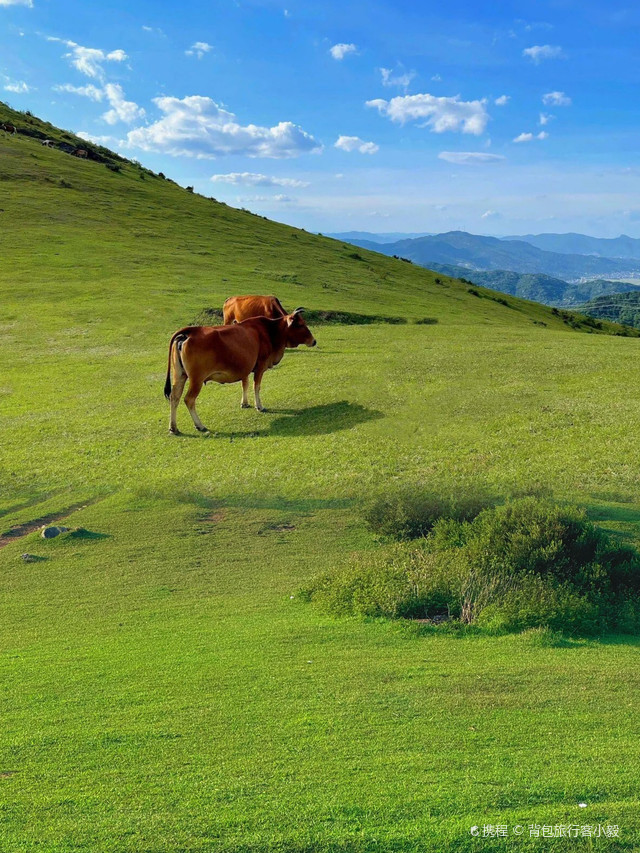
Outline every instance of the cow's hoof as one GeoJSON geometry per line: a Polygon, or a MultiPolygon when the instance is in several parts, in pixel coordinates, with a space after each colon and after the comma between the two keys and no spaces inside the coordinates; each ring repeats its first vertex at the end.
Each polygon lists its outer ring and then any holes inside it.
{"type": "Polygon", "coordinates": [[[241,403],[241,409],[250,409],[251,407],[252,406],[248,403],[241,403]]]}
{"type": "Polygon", "coordinates": [[[267,411],[267,409],[263,407],[257,408],[259,407],[256,407],[257,411],[261,413],[266,413],[267,411]]]}
{"type": "Polygon", "coordinates": [[[170,428],[168,432],[169,432],[169,435],[177,436],[181,435],[181,432],[176,428],[177,429],[170,428]]]}
{"type": "Polygon", "coordinates": [[[208,428],[204,426],[200,427],[196,427],[197,430],[202,433],[208,433],[210,432],[208,428]]]}

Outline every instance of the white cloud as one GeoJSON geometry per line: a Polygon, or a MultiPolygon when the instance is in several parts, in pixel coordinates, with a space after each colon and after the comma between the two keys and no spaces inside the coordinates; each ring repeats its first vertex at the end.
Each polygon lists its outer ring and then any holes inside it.
{"type": "Polygon", "coordinates": [[[165,37],[164,31],[160,28],[151,26],[143,25],[142,30],[149,33],[163,37],[165,37]]]}
{"type": "Polygon", "coordinates": [[[238,196],[237,198],[238,202],[267,202],[288,203],[295,203],[295,199],[292,198],[283,194],[277,194],[273,196],[258,195],[256,196],[238,196]]]}
{"type": "Polygon", "coordinates": [[[92,100],[98,102],[102,101],[104,97],[104,93],[103,89],[97,87],[92,84],[78,87],[71,84],[62,84],[60,85],[55,85],[52,87],[54,91],[59,92],[71,93],[90,98],[92,100]]]}
{"type": "Polygon", "coordinates": [[[539,123],[542,127],[543,126],[547,125],[554,117],[554,116],[550,114],[546,114],[541,112],[539,115],[539,123]]]}
{"type": "Polygon", "coordinates": [[[393,121],[403,124],[410,120],[425,119],[424,125],[429,126],[433,132],[457,131],[477,135],[484,133],[489,117],[486,108],[486,100],[461,101],[459,95],[452,97],[437,97],[430,94],[418,94],[415,95],[398,96],[388,101],[377,99],[365,102],[367,106],[374,107],[393,121]]]}
{"type": "Polygon", "coordinates": [[[505,156],[492,154],[484,152],[452,152],[444,151],[439,153],[438,158],[451,163],[465,165],[474,165],[488,163],[496,163],[506,160],[505,156]]]}
{"type": "Polygon", "coordinates": [[[261,174],[245,172],[241,173],[218,174],[211,176],[210,180],[219,183],[225,183],[233,185],[256,186],[273,186],[303,188],[309,186],[309,183],[295,179],[273,177],[261,174]]]}
{"type": "Polygon", "coordinates": [[[19,5],[27,6],[29,8],[33,8],[33,4],[32,0],[0,0],[0,6],[4,6],[19,5]]]}
{"type": "Polygon", "coordinates": [[[65,56],[76,69],[87,76],[102,81],[104,77],[104,71],[102,64],[107,61],[123,62],[127,59],[127,55],[121,48],[108,52],[101,49],[83,47],[72,41],[48,36],[48,41],[61,43],[72,49],[65,56]]]}
{"type": "Polygon", "coordinates": [[[121,144],[116,138],[108,135],[100,136],[93,135],[83,131],[81,131],[76,133],[77,136],[87,141],[93,142],[93,143],[110,147],[121,144]]]}
{"type": "Polygon", "coordinates": [[[243,126],[238,123],[235,115],[222,108],[211,99],[203,96],[188,96],[182,99],[171,97],[159,97],[152,100],[164,115],[157,121],[145,127],[136,128],[128,133],[128,144],[149,151],[158,151],[177,156],[192,156],[198,158],[213,158],[230,154],[281,159],[295,157],[305,153],[319,153],[323,148],[314,138],[300,127],[290,122],[282,122],[270,128],[250,124],[243,126]]]}
{"type": "Polygon", "coordinates": [[[542,100],[545,105],[560,106],[570,106],[572,103],[571,98],[567,96],[564,92],[558,91],[553,91],[543,95],[542,100]]]}
{"type": "Polygon", "coordinates": [[[490,209],[486,211],[481,215],[482,220],[483,219],[492,219],[499,218],[500,214],[497,212],[493,210],[490,209]]]}
{"type": "Polygon", "coordinates": [[[542,140],[547,139],[549,135],[546,131],[542,131],[535,135],[530,132],[523,132],[513,139],[513,142],[518,143],[523,143],[532,141],[535,139],[542,140]]]}
{"type": "Polygon", "coordinates": [[[530,59],[536,64],[538,64],[544,60],[556,58],[565,58],[561,46],[545,45],[535,45],[522,51],[524,56],[530,59]]]}
{"type": "Polygon", "coordinates": [[[192,45],[190,49],[186,50],[185,53],[188,56],[192,56],[196,55],[197,59],[202,59],[204,55],[212,50],[213,46],[205,42],[201,41],[197,41],[192,45]]]}
{"type": "Polygon", "coordinates": [[[125,100],[122,87],[118,84],[107,83],[104,89],[104,93],[111,107],[111,109],[104,113],[102,117],[107,123],[112,125],[120,121],[130,124],[145,115],[145,110],[134,102],[125,100]]]}
{"type": "Polygon", "coordinates": [[[333,146],[347,152],[352,152],[357,151],[363,154],[374,154],[379,150],[379,146],[372,142],[366,142],[359,137],[355,136],[349,136],[341,135],[337,140],[333,146]]]}
{"type": "Polygon", "coordinates": [[[387,87],[396,86],[406,89],[410,84],[416,75],[416,71],[406,72],[398,72],[394,73],[391,69],[381,67],[380,70],[382,78],[382,84],[387,87]]]}
{"type": "Polygon", "coordinates": [[[351,53],[356,53],[357,49],[356,45],[352,43],[348,44],[343,43],[339,43],[331,47],[329,51],[334,59],[338,60],[342,60],[345,56],[351,53]]]}
{"type": "Polygon", "coordinates": [[[510,99],[510,96],[506,95],[503,95],[497,98],[496,98],[494,102],[496,106],[506,106],[510,99]]]}
{"type": "Polygon", "coordinates": [[[431,81],[437,82],[441,82],[442,80],[441,74],[437,73],[431,77],[431,81]]]}
{"type": "Polygon", "coordinates": [[[31,89],[26,82],[22,81],[10,81],[4,86],[4,90],[10,92],[18,94],[23,94],[28,93],[31,89]]]}
{"type": "Polygon", "coordinates": [[[145,110],[134,102],[125,99],[122,87],[118,84],[107,83],[103,88],[99,88],[92,84],[78,87],[71,84],[55,85],[52,90],[59,92],[71,93],[86,97],[97,102],[101,102],[106,99],[111,108],[101,116],[107,123],[112,125],[120,121],[130,124],[145,115],[145,110]]]}

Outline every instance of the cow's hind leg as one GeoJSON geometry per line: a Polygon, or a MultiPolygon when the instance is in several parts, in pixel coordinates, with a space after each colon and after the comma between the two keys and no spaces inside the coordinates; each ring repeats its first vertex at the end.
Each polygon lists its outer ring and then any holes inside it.
{"type": "Polygon", "coordinates": [[[262,404],[260,396],[260,392],[262,377],[264,373],[264,370],[260,371],[256,371],[254,374],[254,391],[255,407],[258,411],[263,412],[267,411],[262,404]]]}
{"type": "Polygon", "coordinates": [[[249,384],[249,376],[242,378],[242,395],[241,408],[251,408],[248,398],[249,384]]]}
{"type": "Polygon", "coordinates": [[[178,406],[182,395],[187,378],[186,372],[182,371],[181,366],[175,365],[179,372],[174,374],[174,379],[170,395],[170,420],[169,433],[175,435],[179,435],[180,433],[177,427],[176,415],[178,406]]]}
{"type": "Polygon", "coordinates": [[[197,430],[201,432],[209,432],[208,428],[202,423],[196,411],[195,404],[197,398],[202,388],[203,383],[201,380],[196,381],[192,376],[189,381],[189,388],[185,397],[185,403],[191,415],[194,424],[197,430]]]}

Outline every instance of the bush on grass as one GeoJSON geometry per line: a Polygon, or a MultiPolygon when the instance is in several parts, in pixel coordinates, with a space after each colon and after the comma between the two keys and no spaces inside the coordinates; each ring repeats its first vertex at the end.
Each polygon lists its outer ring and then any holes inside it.
{"type": "Polygon", "coordinates": [[[447,618],[500,633],[539,628],[570,634],[595,634],[611,631],[635,633],[640,629],[640,554],[614,542],[606,533],[589,522],[581,510],[530,497],[478,512],[470,521],[445,515],[452,510],[440,503],[441,517],[434,519],[437,508],[434,502],[424,504],[423,530],[431,529],[421,540],[386,548],[378,556],[362,555],[317,579],[305,592],[307,598],[315,600],[331,612],[342,614],[433,619],[447,618]]]}
{"type": "Polygon", "coordinates": [[[400,486],[370,500],[364,507],[364,519],[373,531],[402,541],[425,537],[440,518],[468,521],[476,517],[481,511],[494,503],[487,495],[482,493],[456,490],[456,493],[441,493],[428,490],[421,486],[400,486]]]}

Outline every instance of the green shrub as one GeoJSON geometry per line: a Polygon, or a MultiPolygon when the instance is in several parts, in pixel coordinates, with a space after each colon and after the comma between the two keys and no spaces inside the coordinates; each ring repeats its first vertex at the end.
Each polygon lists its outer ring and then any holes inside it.
{"type": "Polygon", "coordinates": [[[419,486],[404,486],[375,497],[364,506],[364,516],[367,523],[373,531],[400,540],[409,540],[426,536],[440,518],[444,518],[464,521],[472,519],[493,502],[485,494],[468,492],[459,490],[455,493],[444,494],[431,491],[419,486]]]}
{"type": "Polygon", "coordinates": [[[374,529],[405,540],[421,535],[419,541],[395,545],[376,555],[364,554],[316,580],[305,592],[308,598],[318,601],[331,612],[378,616],[436,619],[443,616],[496,633],[545,628],[551,631],[585,635],[615,630],[634,633],[640,629],[640,554],[614,542],[606,533],[588,521],[583,511],[532,497],[520,498],[502,506],[482,509],[478,497],[455,501],[413,491],[380,499],[368,509],[367,521],[374,529]]]}

